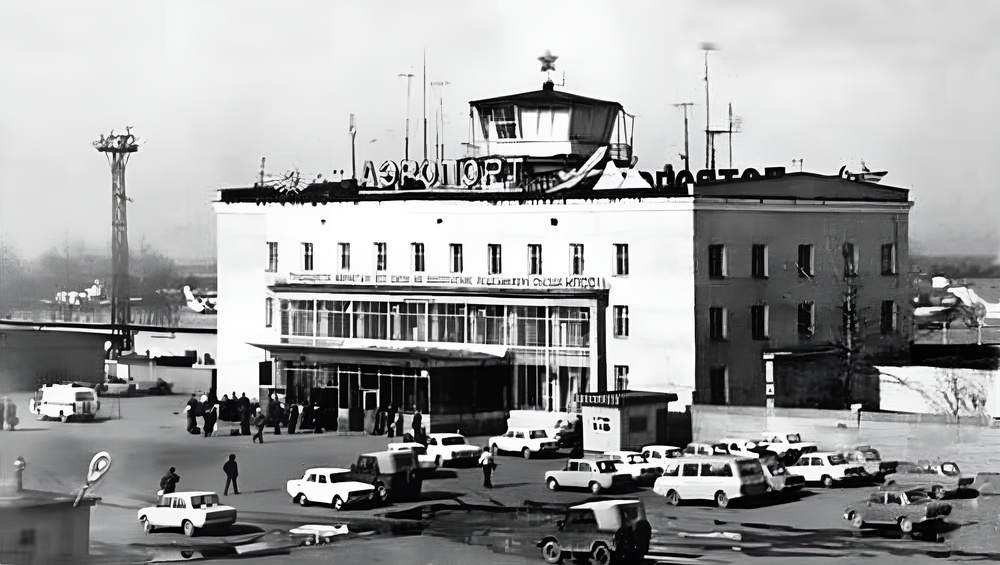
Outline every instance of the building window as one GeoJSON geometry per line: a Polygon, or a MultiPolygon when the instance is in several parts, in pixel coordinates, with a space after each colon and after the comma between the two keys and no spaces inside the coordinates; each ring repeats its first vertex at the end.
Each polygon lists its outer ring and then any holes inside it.
{"type": "Polygon", "coordinates": [[[571,275],[583,275],[584,269],[584,244],[570,244],[570,269],[571,275]]]}
{"type": "Polygon", "coordinates": [[[390,334],[392,340],[413,341],[426,341],[426,303],[408,302],[393,303],[390,308],[390,334]]]}
{"type": "Polygon", "coordinates": [[[590,320],[589,309],[585,307],[550,307],[551,333],[551,347],[577,347],[584,348],[590,346],[589,324],[590,320]]]}
{"type": "Polygon", "coordinates": [[[502,265],[501,244],[488,244],[488,274],[492,275],[501,274],[502,270],[502,265]]]}
{"type": "Polygon", "coordinates": [[[352,301],[317,301],[317,337],[326,338],[351,338],[352,301]]]}
{"type": "Polygon", "coordinates": [[[751,267],[752,265],[752,276],[755,278],[767,278],[769,273],[768,256],[768,246],[761,244],[754,244],[752,248],[751,267]]]}
{"type": "Polygon", "coordinates": [[[431,341],[455,343],[465,343],[466,315],[466,306],[462,304],[435,303],[430,305],[429,322],[430,327],[429,332],[431,341]]]}
{"type": "Polygon", "coordinates": [[[469,332],[470,343],[498,345],[506,344],[505,329],[507,325],[505,306],[501,305],[490,305],[468,304],[469,332]]]}
{"type": "Polygon", "coordinates": [[[312,271],[314,266],[313,243],[301,243],[302,251],[302,271],[312,271]]]}
{"type": "Polygon", "coordinates": [[[810,301],[803,302],[798,305],[797,326],[798,335],[802,338],[811,338],[815,332],[815,303],[810,301]]]}
{"type": "Polygon", "coordinates": [[[857,246],[853,243],[847,242],[843,244],[844,266],[844,277],[855,277],[858,273],[858,261],[859,259],[857,246]]]}
{"type": "Polygon", "coordinates": [[[723,278],[727,276],[726,251],[725,246],[720,243],[715,245],[710,245],[708,249],[709,261],[709,278],[723,278]]]}
{"type": "Polygon", "coordinates": [[[425,272],[425,254],[424,243],[411,243],[411,270],[414,272],[425,272]]]}
{"type": "Polygon", "coordinates": [[[346,272],[350,270],[350,243],[338,243],[339,267],[341,271],[346,272]]]}
{"type": "Polygon", "coordinates": [[[265,327],[272,327],[273,323],[274,303],[274,299],[271,297],[267,297],[265,300],[265,327]]]}
{"type": "Polygon", "coordinates": [[[542,246],[539,244],[528,244],[528,275],[542,275],[542,246]]]}
{"type": "Polygon", "coordinates": [[[510,324],[512,334],[509,341],[512,345],[531,347],[543,347],[548,346],[547,331],[547,316],[545,307],[533,306],[514,306],[509,308],[512,324],[510,324]]]}
{"type": "Polygon", "coordinates": [[[880,323],[881,333],[885,334],[894,333],[897,329],[897,318],[898,312],[894,301],[888,300],[890,301],[882,301],[881,306],[881,312],[880,323]]]}
{"type": "Polygon", "coordinates": [[[353,301],[353,321],[355,328],[354,337],[361,339],[372,339],[387,340],[389,335],[389,306],[388,302],[364,301],[353,301]]]}
{"type": "Polygon", "coordinates": [[[798,246],[798,260],[797,265],[799,277],[806,278],[812,278],[814,275],[814,246],[810,244],[803,244],[798,246]]]}
{"type": "Polygon", "coordinates": [[[462,273],[464,268],[463,253],[463,244],[449,244],[450,260],[450,273],[462,273]]]}
{"type": "Polygon", "coordinates": [[[615,255],[614,260],[614,268],[613,272],[614,276],[627,276],[629,273],[629,263],[628,244],[614,244],[614,251],[615,255]]]}
{"type": "Polygon", "coordinates": [[[499,106],[492,109],[491,114],[491,121],[493,122],[498,139],[513,139],[517,138],[517,125],[513,106],[499,106]]]}
{"type": "Polygon", "coordinates": [[[278,266],[278,242],[267,242],[268,248],[268,263],[267,272],[277,272],[278,266]]]}
{"type": "Polygon", "coordinates": [[[375,242],[375,261],[376,271],[383,271],[387,270],[387,244],[384,242],[375,242]]]}
{"type": "Polygon", "coordinates": [[[883,244],[881,248],[881,275],[895,275],[898,273],[897,266],[897,260],[896,245],[891,243],[889,244],[883,244]]]}
{"type": "Polygon", "coordinates": [[[728,330],[726,310],[724,307],[712,307],[709,309],[710,325],[710,338],[714,340],[724,340],[728,338],[728,330]]]}
{"type": "Polygon", "coordinates": [[[710,403],[714,405],[726,405],[728,402],[728,370],[726,365],[716,365],[711,367],[709,372],[710,384],[710,403]]]}
{"type": "Polygon", "coordinates": [[[625,365],[615,365],[614,370],[615,386],[614,390],[628,390],[628,383],[629,367],[625,365]]]}
{"type": "Polygon", "coordinates": [[[627,337],[629,334],[629,315],[628,306],[613,306],[614,337],[627,337]]]}
{"type": "Polygon", "coordinates": [[[769,314],[767,305],[755,305],[751,307],[751,315],[752,337],[755,340],[767,340],[769,337],[769,314]]]}

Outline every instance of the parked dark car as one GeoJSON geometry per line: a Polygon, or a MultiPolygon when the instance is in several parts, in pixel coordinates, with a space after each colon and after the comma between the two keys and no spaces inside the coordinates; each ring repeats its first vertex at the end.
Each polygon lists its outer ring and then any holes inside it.
{"type": "Polygon", "coordinates": [[[651,525],[646,519],[643,501],[626,499],[590,502],[570,507],[567,511],[565,518],[557,523],[558,531],[546,534],[536,545],[541,549],[543,559],[548,563],[568,562],[571,557],[581,560],[589,558],[591,563],[601,565],[642,563],[648,550],[651,537],[651,525]]]}
{"type": "Polygon", "coordinates": [[[376,499],[382,502],[396,501],[419,500],[423,479],[416,454],[410,451],[382,451],[359,455],[356,463],[352,464],[350,470],[350,480],[374,485],[376,499]]]}

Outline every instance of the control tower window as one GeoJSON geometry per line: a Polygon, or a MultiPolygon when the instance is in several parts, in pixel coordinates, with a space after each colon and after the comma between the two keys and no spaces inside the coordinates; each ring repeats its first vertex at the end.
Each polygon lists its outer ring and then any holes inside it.
{"type": "Polygon", "coordinates": [[[515,139],[518,137],[517,132],[517,125],[513,106],[501,106],[491,109],[491,121],[493,122],[498,139],[515,139]]]}

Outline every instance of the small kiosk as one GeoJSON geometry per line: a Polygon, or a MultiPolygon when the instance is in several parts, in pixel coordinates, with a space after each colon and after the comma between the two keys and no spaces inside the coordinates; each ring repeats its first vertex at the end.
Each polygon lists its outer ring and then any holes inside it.
{"type": "Polygon", "coordinates": [[[669,413],[668,404],[678,399],[677,394],[625,390],[599,393],[586,393],[580,395],[582,414],[584,451],[590,453],[624,450],[637,450],[644,445],[659,444],[669,444],[676,445],[690,435],[690,423],[686,426],[680,425],[688,413],[669,413]]]}

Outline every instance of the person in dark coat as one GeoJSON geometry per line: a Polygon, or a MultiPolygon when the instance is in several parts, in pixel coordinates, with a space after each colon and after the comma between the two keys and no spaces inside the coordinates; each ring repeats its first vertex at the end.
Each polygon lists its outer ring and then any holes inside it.
{"type": "Polygon", "coordinates": [[[318,403],[314,403],[313,407],[314,433],[323,433],[326,413],[326,409],[318,403]]]}
{"type": "Polygon", "coordinates": [[[374,421],[372,435],[381,435],[384,433],[385,423],[385,417],[386,413],[384,407],[380,406],[376,411],[374,417],[374,421]]]}
{"type": "Polygon", "coordinates": [[[238,471],[238,466],[235,454],[230,454],[227,462],[222,466],[227,478],[224,490],[224,495],[228,495],[228,491],[231,483],[235,496],[240,494],[237,483],[238,471]]]}
{"type": "Polygon", "coordinates": [[[404,414],[400,411],[397,415],[396,421],[394,425],[396,435],[403,436],[404,432],[404,414]]]}
{"type": "Polygon", "coordinates": [[[302,409],[302,420],[301,429],[310,429],[314,428],[315,424],[315,416],[312,404],[310,404],[307,402],[302,409]]]}
{"type": "Polygon", "coordinates": [[[229,400],[228,395],[224,394],[223,398],[219,401],[219,421],[230,421],[229,404],[229,400]]]}
{"type": "Polygon", "coordinates": [[[299,407],[297,402],[292,402],[289,408],[288,429],[288,434],[295,434],[296,427],[298,423],[299,411],[299,407]]]}
{"type": "Polygon", "coordinates": [[[238,398],[236,395],[235,390],[232,396],[228,399],[227,405],[229,417],[229,421],[235,422],[239,422],[239,417],[238,398]]]}
{"type": "Polygon", "coordinates": [[[9,396],[6,400],[5,421],[8,426],[10,431],[14,431],[19,422],[17,415],[17,409],[16,404],[9,396]]]}
{"type": "Polygon", "coordinates": [[[257,433],[253,435],[252,442],[256,442],[259,438],[260,443],[263,444],[263,435],[266,422],[266,418],[260,410],[260,408],[257,408],[254,424],[257,429],[257,433]]]}
{"type": "Polygon", "coordinates": [[[251,415],[249,405],[240,405],[239,409],[240,413],[240,419],[241,435],[251,435],[251,415]]]}
{"type": "Polygon", "coordinates": [[[217,422],[219,418],[219,405],[211,402],[205,407],[204,418],[204,437],[211,437],[215,428],[217,422]]]}
{"type": "Polygon", "coordinates": [[[161,478],[160,485],[163,494],[169,494],[175,492],[176,485],[179,481],[179,476],[174,472],[176,471],[175,467],[170,467],[167,473],[161,478]]]}
{"type": "Polygon", "coordinates": [[[282,435],[280,430],[283,417],[283,410],[275,394],[275,397],[268,404],[268,410],[273,430],[274,435],[282,435]]]}
{"type": "Polygon", "coordinates": [[[197,422],[198,402],[195,395],[193,393],[187,403],[186,411],[187,425],[187,431],[192,434],[197,433],[197,422]]]}
{"type": "Polygon", "coordinates": [[[391,438],[396,435],[395,425],[396,411],[395,407],[390,405],[386,412],[386,430],[387,436],[391,438]]]}
{"type": "Polygon", "coordinates": [[[420,432],[422,420],[422,416],[420,410],[418,409],[414,411],[412,419],[411,425],[414,437],[416,437],[420,432]]]}

